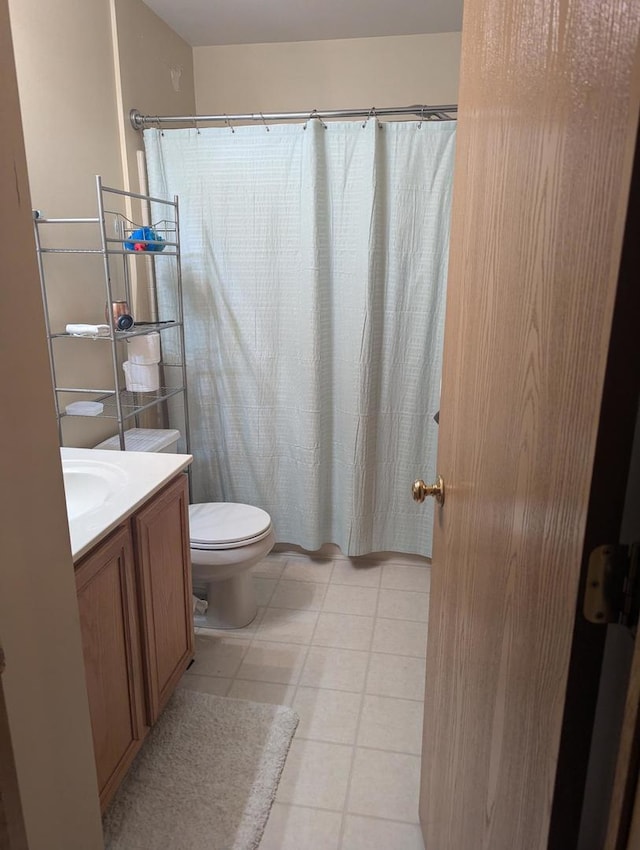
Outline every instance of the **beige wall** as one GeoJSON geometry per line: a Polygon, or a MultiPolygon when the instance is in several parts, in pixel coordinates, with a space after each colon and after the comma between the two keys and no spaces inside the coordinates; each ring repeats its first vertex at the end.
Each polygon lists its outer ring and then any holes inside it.
{"type": "Polygon", "coordinates": [[[130,188],[137,192],[139,188],[136,152],[144,149],[142,135],[131,127],[128,117],[130,108],[137,108],[146,114],[193,114],[195,110],[195,97],[192,48],[178,36],[140,0],[113,0],[116,13],[118,64],[120,71],[120,87],[121,109],[124,117],[123,132],[127,155],[126,164],[130,178],[130,188]]]}
{"type": "Polygon", "coordinates": [[[375,106],[391,106],[418,103],[457,103],[460,50],[460,33],[272,44],[194,47],[194,61],[197,109],[200,114],[289,111],[375,106]]]}
{"type": "MultiPolygon", "coordinates": [[[[191,48],[139,0],[61,0],[44,4],[37,0],[9,0],[31,194],[33,205],[51,217],[96,216],[95,174],[101,174],[106,185],[139,190],[136,156],[142,138],[129,127],[128,112],[134,105],[146,111],[193,110],[195,102],[191,48]],[[170,68],[182,67],[179,93],[174,90],[170,68]]],[[[46,258],[49,304],[55,330],[63,330],[67,321],[104,322],[104,279],[100,256],[79,256],[51,256],[46,258]]],[[[55,342],[59,386],[113,387],[108,344],[92,341],[62,340],[55,342]]],[[[102,419],[64,419],[65,444],[89,447],[114,432],[114,424],[102,419]]],[[[77,227],[53,230],[58,245],[97,245],[97,230],[77,227]]],[[[113,282],[116,287],[122,275],[115,273],[113,282]]]]}
{"type": "Polygon", "coordinates": [[[0,192],[0,251],[2,257],[0,375],[5,400],[0,417],[0,539],[3,543],[0,565],[0,637],[6,656],[7,665],[2,682],[30,850],[97,850],[103,846],[82,655],[73,566],[70,551],[41,302],[31,226],[31,207],[9,30],[6,0],[0,0],[0,192]]]}
{"type": "MultiPolygon", "coordinates": [[[[154,80],[156,102],[172,111],[176,102],[169,71],[162,75],[162,62],[185,61],[181,84],[194,103],[190,50],[138,0],[56,0],[55,5],[31,0],[10,0],[11,26],[24,131],[23,145],[6,0],[0,0],[0,228],[2,257],[0,374],[6,402],[0,415],[0,541],[0,638],[8,663],[2,680],[30,850],[100,850],[102,837],[71,554],[69,544],[44,325],[31,222],[32,205],[53,217],[96,215],[94,174],[101,174],[110,185],[125,186],[123,152],[137,143],[126,131],[121,94],[142,93],[133,82],[154,80]],[[122,45],[123,67],[117,71],[113,26],[116,12],[132,26],[122,45]]],[[[76,256],[51,265],[49,298],[54,322],[59,326],[71,320],[101,321],[104,307],[100,261],[76,256]]],[[[62,357],[62,376],[70,381],[100,381],[111,373],[103,366],[98,341],[68,341],[71,353],[62,357]]],[[[114,427],[79,419],[68,443],[90,445],[114,427]]],[[[62,244],[85,244],[87,239],[69,231],[58,233],[62,244]]]]}

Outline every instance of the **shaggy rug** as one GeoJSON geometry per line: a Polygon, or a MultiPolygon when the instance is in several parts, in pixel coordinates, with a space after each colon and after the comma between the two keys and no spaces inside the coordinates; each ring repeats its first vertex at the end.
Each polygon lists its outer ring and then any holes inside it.
{"type": "Polygon", "coordinates": [[[298,719],[290,708],[219,697],[187,690],[177,690],[147,738],[103,819],[106,850],[255,850],[260,842],[298,719]]]}

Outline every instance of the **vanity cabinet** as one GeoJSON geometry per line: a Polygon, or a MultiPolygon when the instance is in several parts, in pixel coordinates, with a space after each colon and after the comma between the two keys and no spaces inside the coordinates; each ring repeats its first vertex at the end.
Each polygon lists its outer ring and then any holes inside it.
{"type": "Polygon", "coordinates": [[[186,474],[180,474],[85,556],[76,567],[76,580],[88,695],[101,806],[104,810],[124,776],[151,725],[155,722],[193,656],[193,634],[186,474]]]}
{"type": "Polygon", "coordinates": [[[104,807],[113,794],[136,753],[146,733],[143,674],[132,539],[129,524],[121,526],[83,560],[76,570],[76,579],[87,687],[101,805],[104,807]]]}

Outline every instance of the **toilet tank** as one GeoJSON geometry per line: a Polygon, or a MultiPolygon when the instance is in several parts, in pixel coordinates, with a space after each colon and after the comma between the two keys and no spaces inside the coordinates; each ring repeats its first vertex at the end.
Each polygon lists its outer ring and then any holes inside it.
{"type": "MultiPolygon", "coordinates": [[[[177,453],[178,443],[181,435],[177,429],[151,429],[133,428],[125,431],[124,435],[126,449],[130,451],[166,453],[177,453]]],[[[120,450],[120,444],[118,434],[95,446],[94,449],[107,450],[120,450]]]]}

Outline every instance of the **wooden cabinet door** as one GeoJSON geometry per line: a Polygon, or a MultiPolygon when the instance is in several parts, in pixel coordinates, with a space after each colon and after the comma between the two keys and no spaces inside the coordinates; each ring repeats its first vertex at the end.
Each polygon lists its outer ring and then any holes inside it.
{"type": "Polygon", "coordinates": [[[147,703],[147,723],[153,724],[193,656],[192,596],[187,484],[186,475],[180,475],[133,518],[138,574],[147,703]]]}
{"type": "Polygon", "coordinates": [[[101,806],[103,811],[136,753],[146,732],[144,717],[144,700],[132,541],[129,526],[120,527],[79,564],[76,570],[76,579],[86,678],[101,806]]]}

